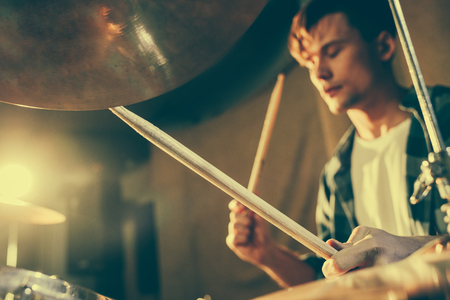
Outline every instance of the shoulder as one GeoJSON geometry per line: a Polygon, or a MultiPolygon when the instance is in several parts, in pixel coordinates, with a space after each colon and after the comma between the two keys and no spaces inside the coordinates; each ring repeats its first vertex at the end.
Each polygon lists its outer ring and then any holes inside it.
{"type": "MultiPolygon", "coordinates": [[[[444,139],[447,140],[450,136],[450,87],[445,86],[441,85],[427,87],[427,89],[432,107],[432,111],[435,115],[439,126],[443,134],[444,139]]],[[[423,113],[418,100],[414,87],[411,87],[406,98],[402,102],[402,106],[408,110],[417,112],[418,119],[423,119],[423,113]]]]}
{"type": "Polygon", "coordinates": [[[436,85],[434,86],[428,87],[428,91],[431,92],[429,93],[437,96],[443,96],[445,95],[450,96],[450,87],[448,86],[440,85],[436,85]]]}
{"type": "Polygon", "coordinates": [[[429,89],[430,98],[437,121],[441,133],[443,138],[447,145],[450,145],[450,87],[443,86],[437,85],[429,89]]]}
{"type": "MultiPolygon", "coordinates": [[[[440,110],[444,106],[450,103],[450,87],[439,85],[434,85],[436,86],[427,87],[427,91],[430,97],[430,101],[431,101],[435,110],[440,110]]],[[[420,109],[420,106],[418,100],[417,94],[414,87],[410,87],[407,96],[403,100],[401,104],[408,108],[420,109]]]]}
{"type": "Polygon", "coordinates": [[[448,111],[450,110],[450,87],[438,85],[430,88],[429,89],[430,98],[434,107],[435,111],[438,112],[443,110],[448,111]]]}

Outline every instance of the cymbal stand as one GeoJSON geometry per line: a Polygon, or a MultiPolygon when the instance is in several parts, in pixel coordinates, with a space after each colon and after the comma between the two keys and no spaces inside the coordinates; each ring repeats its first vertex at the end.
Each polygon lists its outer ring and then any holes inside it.
{"type": "Polygon", "coordinates": [[[14,222],[7,225],[9,230],[8,235],[7,257],[6,265],[8,266],[15,267],[17,266],[18,246],[18,223],[14,222]]]}
{"type": "MultiPolygon", "coordinates": [[[[436,184],[441,197],[450,201],[450,179],[449,175],[450,165],[450,147],[446,147],[438,127],[436,118],[417,58],[415,52],[404,17],[399,0],[389,0],[390,5],[407,63],[418,98],[429,137],[434,152],[429,152],[428,160],[423,162],[421,166],[422,173],[418,177],[414,185],[414,192],[410,199],[411,204],[415,204],[422,200],[428,193],[431,189],[433,184],[436,184]]],[[[447,210],[447,214],[450,214],[450,210],[447,210]]]]}

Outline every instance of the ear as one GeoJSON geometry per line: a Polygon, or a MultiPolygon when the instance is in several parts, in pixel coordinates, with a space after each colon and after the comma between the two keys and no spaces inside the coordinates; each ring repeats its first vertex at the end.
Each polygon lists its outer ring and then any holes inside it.
{"type": "Polygon", "coordinates": [[[387,61],[391,60],[394,55],[396,51],[396,47],[397,47],[396,41],[391,34],[386,31],[382,31],[377,38],[377,49],[378,55],[381,61],[387,61]]]}

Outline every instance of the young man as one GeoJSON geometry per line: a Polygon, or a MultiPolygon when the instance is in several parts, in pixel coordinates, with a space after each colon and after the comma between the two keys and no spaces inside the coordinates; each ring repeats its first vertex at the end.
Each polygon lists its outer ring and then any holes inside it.
{"type": "MultiPolygon", "coordinates": [[[[396,30],[387,0],[313,0],[299,12],[293,21],[289,45],[292,56],[309,70],[311,81],[318,90],[333,114],[347,113],[353,124],[338,145],[334,155],[325,167],[321,179],[316,216],[319,237],[340,251],[324,263],[321,259],[312,256],[304,259],[274,242],[269,232],[266,222],[257,215],[247,213],[243,206],[233,199],[229,206],[231,211],[227,244],[240,258],[254,264],[264,270],[283,287],[294,286],[320,277],[321,270],[326,277],[339,276],[352,269],[393,262],[403,259],[436,237],[432,235],[446,233],[446,225],[439,207],[446,202],[439,197],[438,193],[433,193],[416,206],[411,206],[408,200],[413,190],[414,181],[421,172],[420,165],[430,150],[427,146],[427,134],[423,130],[420,109],[413,88],[406,90],[396,83],[391,66],[391,61],[396,50],[395,34],[396,30]]],[[[436,87],[430,90],[432,100],[439,109],[436,113],[444,138],[448,141],[450,134],[450,90],[443,87],[436,87]]]]}

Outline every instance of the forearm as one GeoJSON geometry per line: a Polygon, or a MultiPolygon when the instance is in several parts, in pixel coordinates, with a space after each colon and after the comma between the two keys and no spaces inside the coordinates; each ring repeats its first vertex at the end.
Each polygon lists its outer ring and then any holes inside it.
{"type": "Polygon", "coordinates": [[[275,281],[283,288],[287,288],[315,280],[316,276],[315,270],[308,264],[301,260],[297,254],[282,246],[278,245],[276,249],[268,259],[258,266],[263,270],[275,281]]]}

